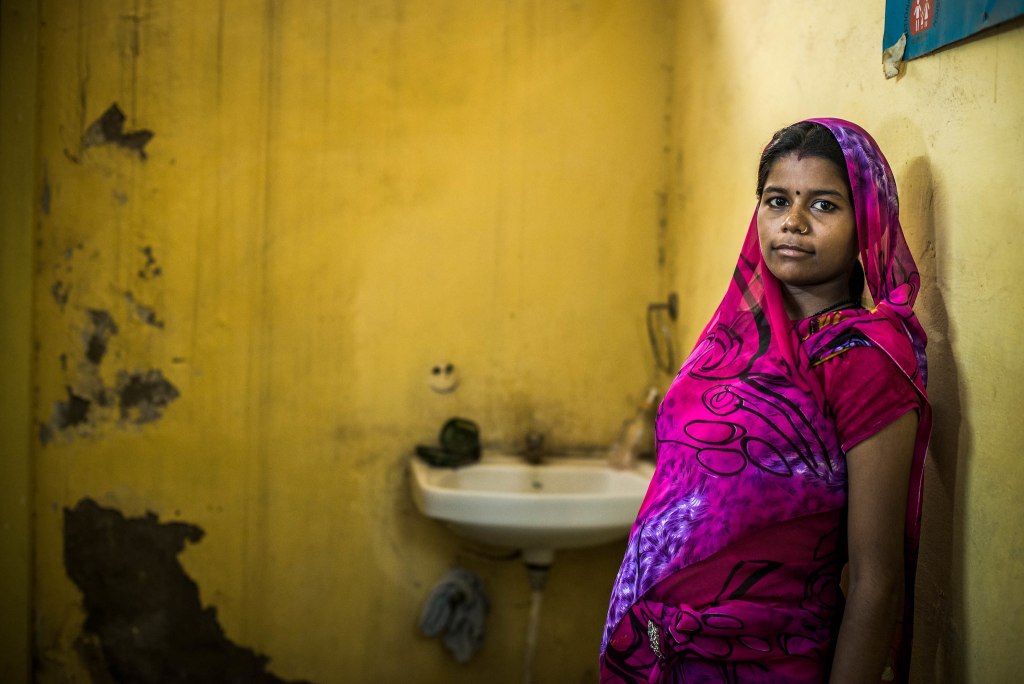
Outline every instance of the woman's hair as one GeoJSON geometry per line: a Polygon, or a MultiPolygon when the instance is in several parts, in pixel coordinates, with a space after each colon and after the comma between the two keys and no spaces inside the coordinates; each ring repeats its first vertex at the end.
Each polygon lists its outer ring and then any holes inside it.
{"type": "MultiPolygon", "coordinates": [[[[845,156],[838,142],[829,129],[818,123],[805,121],[781,129],[775,133],[761,155],[757,178],[756,195],[760,201],[767,178],[776,160],[795,153],[798,158],[809,157],[818,157],[832,162],[843,180],[848,194],[848,198],[852,203],[853,195],[846,164],[845,156]]],[[[862,299],[865,278],[861,264],[857,260],[851,274],[850,297],[858,302],[862,299]]]]}
{"type": "Polygon", "coordinates": [[[841,148],[832,133],[823,125],[813,122],[801,122],[779,130],[775,133],[763,152],[759,163],[756,190],[757,197],[760,199],[768,175],[775,162],[780,158],[795,153],[798,158],[815,157],[826,159],[835,165],[847,188],[849,201],[853,199],[849,181],[845,157],[841,148]]]}

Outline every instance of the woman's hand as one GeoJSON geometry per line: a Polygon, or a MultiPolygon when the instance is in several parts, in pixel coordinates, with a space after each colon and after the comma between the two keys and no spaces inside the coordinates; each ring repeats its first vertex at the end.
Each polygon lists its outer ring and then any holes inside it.
{"type": "Polygon", "coordinates": [[[849,587],[830,680],[830,684],[878,684],[884,669],[902,604],[904,561],[903,547],[908,484],[918,419],[916,411],[909,411],[881,431],[857,445],[847,453],[848,502],[849,587]]]}

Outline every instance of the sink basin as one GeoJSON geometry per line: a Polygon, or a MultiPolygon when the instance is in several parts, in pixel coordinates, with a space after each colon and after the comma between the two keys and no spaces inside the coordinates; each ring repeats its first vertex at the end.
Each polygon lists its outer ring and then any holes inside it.
{"type": "Polygon", "coordinates": [[[612,469],[603,459],[550,456],[542,465],[530,465],[519,456],[485,453],[480,462],[455,469],[431,466],[416,457],[411,460],[411,485],[414,502],[424,515],[444,522],[463,537],[487,544],[521,549],[539,562],[549,562],[554,550],[594,546],[625,538],[635,518],[654,471],[652,464],[642,462],[627,470],[612,469]]]}

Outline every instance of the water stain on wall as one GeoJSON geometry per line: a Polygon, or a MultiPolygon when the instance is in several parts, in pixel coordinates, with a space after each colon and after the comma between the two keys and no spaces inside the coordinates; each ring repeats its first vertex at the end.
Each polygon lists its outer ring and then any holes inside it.
{"type": "Polygon", "coordinates": [[[88,660],[90,667],[105,670],[94,674],[94,679],[143,684],[162,684],[168,682],[220,682],[232,684],[282,684],[286,681],[266,671],[268,657],[230,642],[219,623],[215,607],[201,607],[197,583],[187,575],[177,558],[187,543],[198,543],[205,532],[198,526],[182,522],[160,522],[153,512],[138,518],[128,518],[116,509],[105,508],[85,497],[72,509],[64,508],[64,564],[68,576],[82,592],[85,614],[83,643],[99,644],[97,656],[88,660]]]}

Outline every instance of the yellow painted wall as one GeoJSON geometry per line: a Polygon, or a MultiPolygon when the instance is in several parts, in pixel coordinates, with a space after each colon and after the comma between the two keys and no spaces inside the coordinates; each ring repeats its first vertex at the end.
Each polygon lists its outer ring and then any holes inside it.
{"type": "MultiPolygon", "coordinates": [[[[432,441],[445,418],[460,414],[477,420],[488,443],[518,446],[528,430],[541,430],[554,448],[609,443],[654,376],[643,324],[646,304],[664,296],[658,261],[667,161],[672,15],[671,2],[535,0],[499,3],[472,0],[256,3],[129,0],[41,1],[36,195],[49,198],[39,210],[35,262],[35,425],[36,644],[41,682],[84,681],[81,594],[65,575],[61,512],[86,496],[129,515],[188,521],[207,533],[179,556],[232,641],[267,655],[274,674],[317,681],[517,681],[529,601],[521,564],[468,556],[454,536],[412,510],[404,466],[415,443],[432,441]],[[457,667],[436,641],[418,637],[416,623],[422,602],[435,581],[457,560],[484,576],[493,603],[485,647],[471,665],[457,667]],[[147,423],[125,407],[124,375],[157,372],[181,393],[147,423]],[[115,101],[126,116],[124,132],[151,130],[145,158],[121,145],[99,144],[85,132],[115,101]],[[428,390],[428,370],[437,362],[455,363],[463,384],[450,396],[428,390]],[[101,310],[117,325],[99,362],[86,356],[101,310]],[[91,401],[87,421],[69,426],[60,412],[70,393],[91,401]]],[[[595,677],[597,645],[621,546],[560,554],[549,582],[537,658],[541,681],[584,681],[595,677]]]]}
{"type": "Polygon", "coordinates": [[[899,79],[885,81],[880,62],[884,3],[717,1],[678,2],[673,120],[674,157],[670,198],[670,277],[685,299],[680,335],[689,346],[723,294],[753,208],[757,158],[773,130],[808,116],[836,115],[860,123],[877,139],[893,167],[901,193],[901,219],[925,281],[918,309],[929,335],[930,389],[936,420],[927,478],[924,528],[919,575],[914,679],[918,682],[1015,682],[1024,670],[1024,655],[1018,643],[1024,622],[1024,565],[1020,562],[1024,529],[1018,498],[1024,479],[1019,413],[1023,405],[1024,296],[1020,287],[1024,206],[1024,27],[1020,24],[908,63],[899,79]]]}

